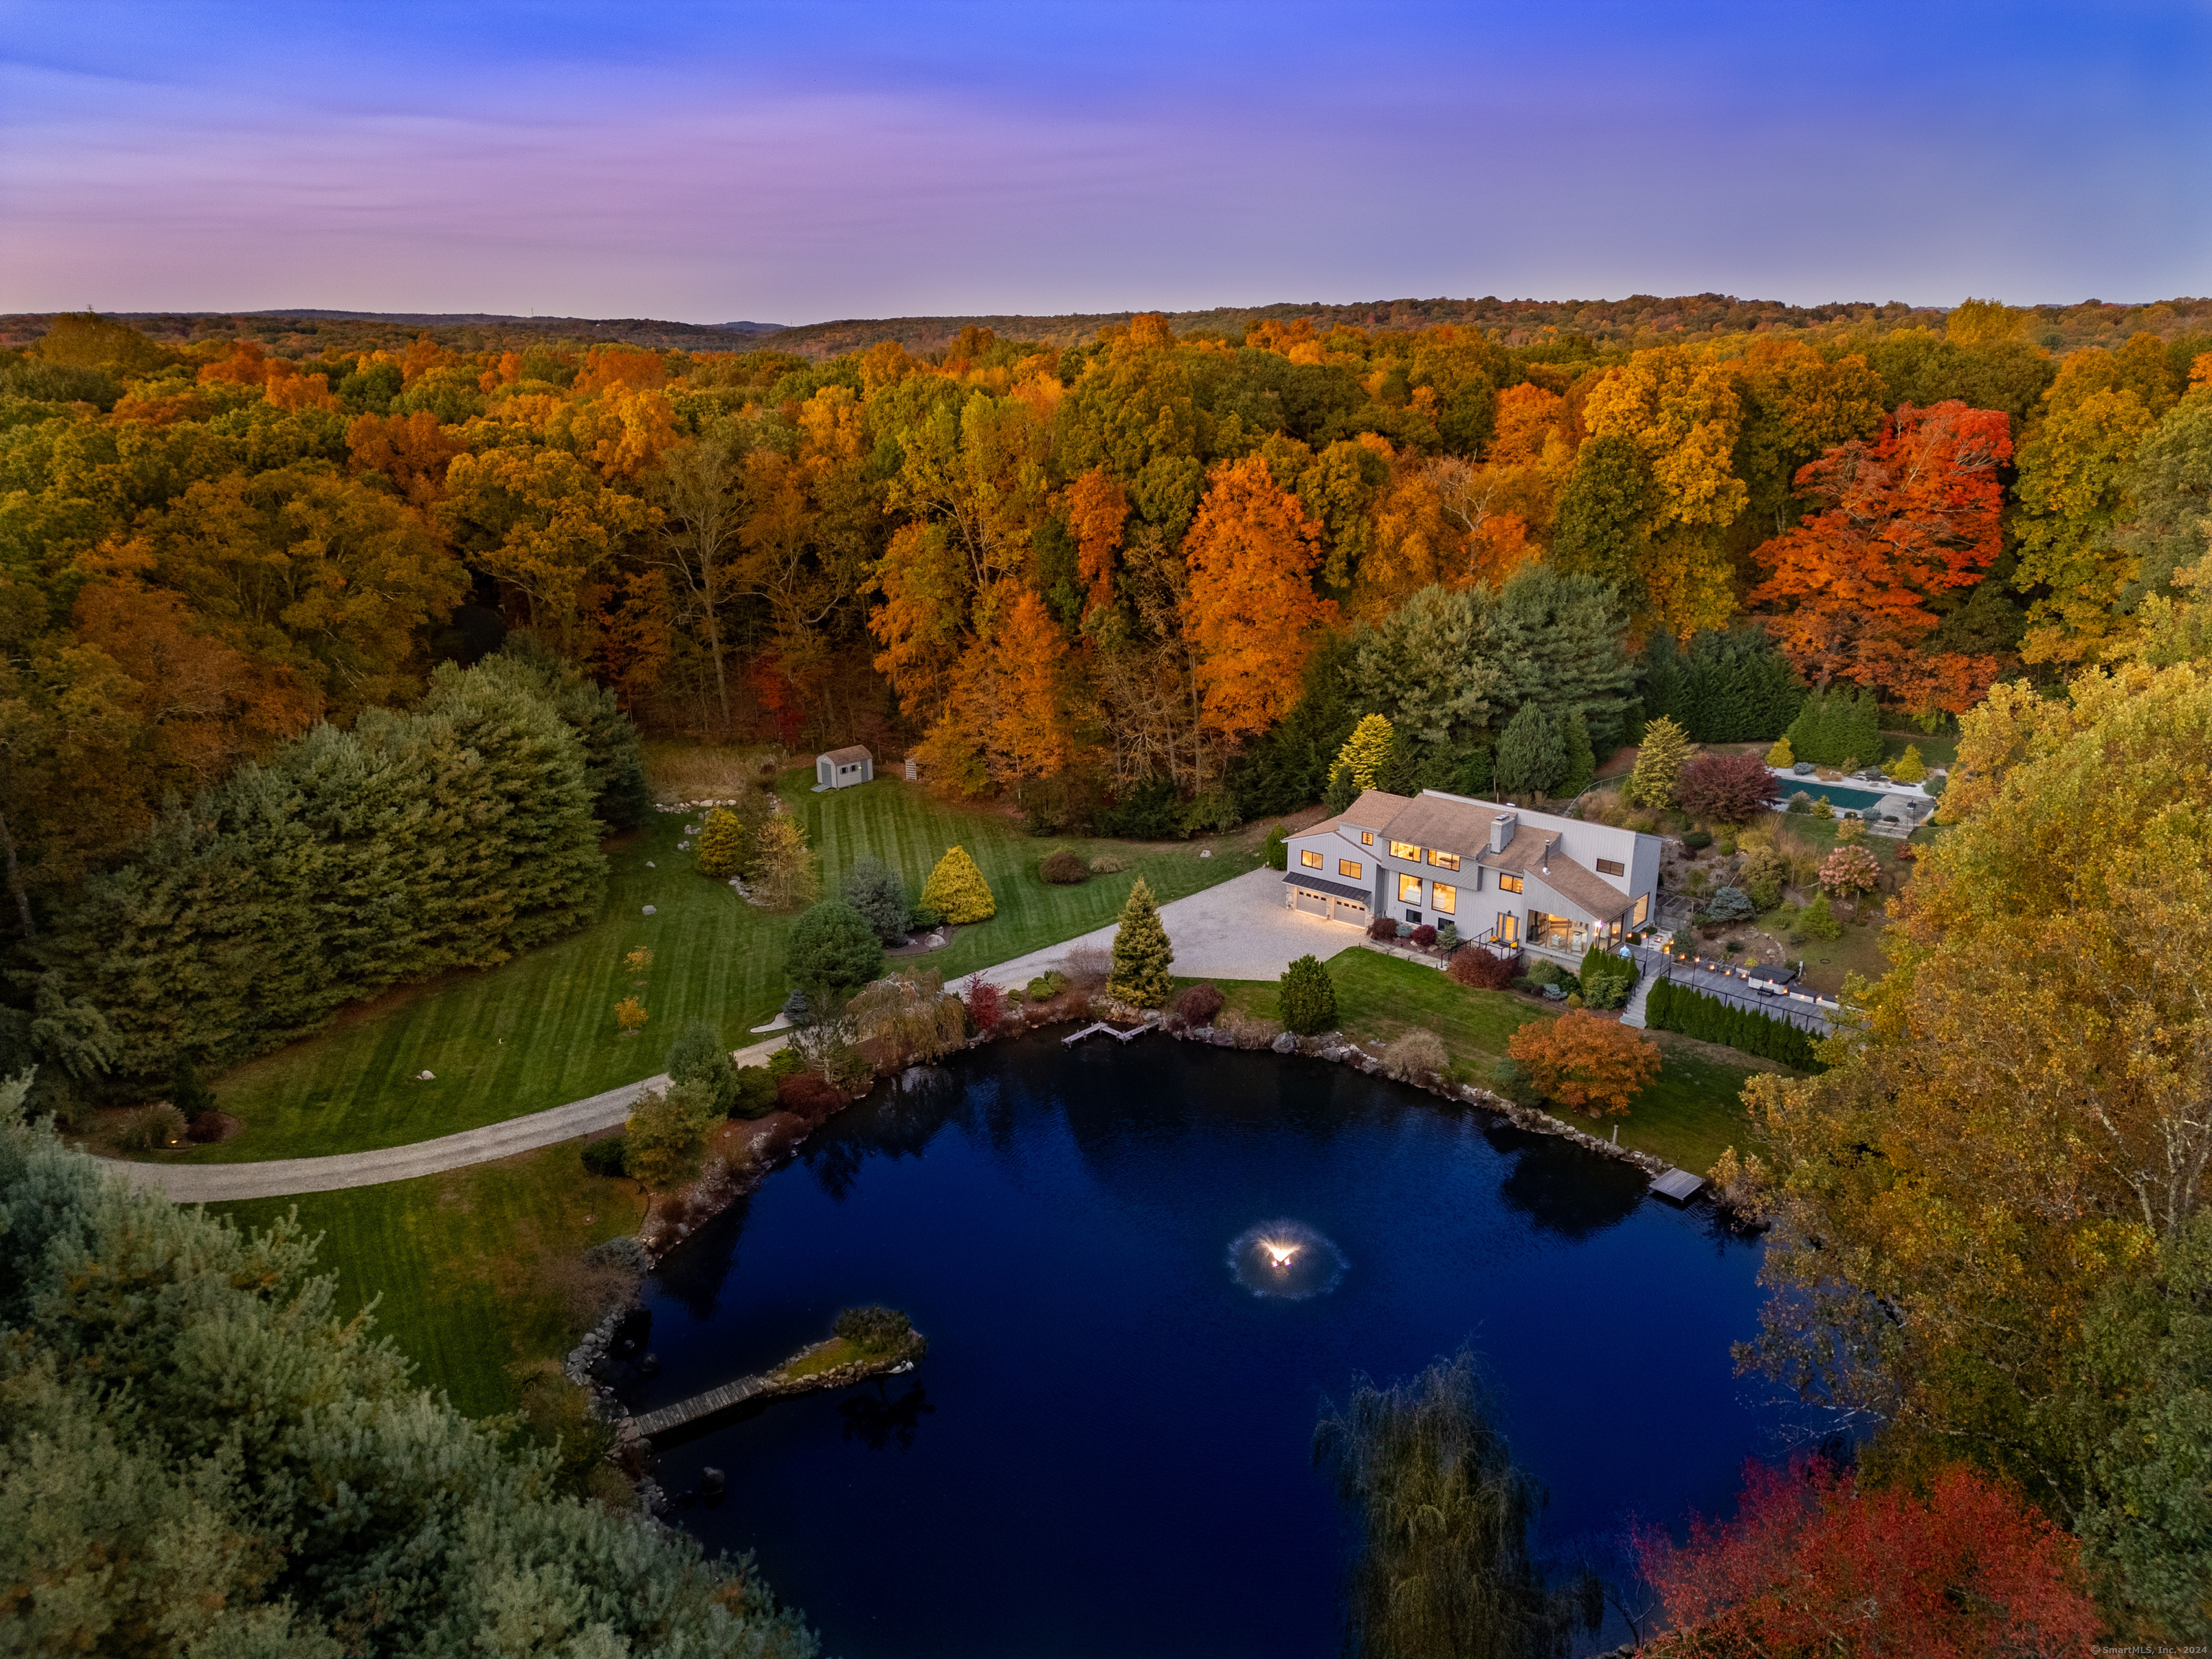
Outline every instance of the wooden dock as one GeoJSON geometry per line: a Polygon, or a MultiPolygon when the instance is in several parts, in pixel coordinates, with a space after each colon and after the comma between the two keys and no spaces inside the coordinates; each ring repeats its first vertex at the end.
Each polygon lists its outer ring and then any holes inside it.
{"type": "Polygon", "coordinates": [[[648,1437],[744,1403],[766,1391],[769,1382],[764,1375],[745,1376],[688,1399],[634,1417],[632,1421],[638,1433],[648,1437]]]}
{"type": "Polygon", "coordinates": [[[1137,1036],[1154,1029],[1154,1022],[1149,1019],[1137,1026],[1125,1030],[1103,1022],[1097,1022],[1062,1038],[1064,1046],[1072,1046],[1091,1035],[1101,1033],[1109,1036],[1124,1043],[1137,1036]]]}
{"type": "Polygon", "coordinates": [[[741,1377],[696,1395],[629,1418],[630,1429],[647,1438],[720,1413],[758,1398],[775,1398],[846,1386],[854,1382],[907,1373],[914,1370],[915,1358],[927,1349],[917,1336],[907,1356],[885,1355],[797,1376],[789,1375],[792,1369],[830,1344],[824,1342],[810,1346],[771,1371],[741,1377]]]}
{"type": "Polygon", "coordinates": [[[1678,1168],[1670,1168],[1664,1174],[1650,1178],[1650,1189],[1676,1204],[1686,1204],[1705,1184],[1704,1178],[1678,1168]]]}

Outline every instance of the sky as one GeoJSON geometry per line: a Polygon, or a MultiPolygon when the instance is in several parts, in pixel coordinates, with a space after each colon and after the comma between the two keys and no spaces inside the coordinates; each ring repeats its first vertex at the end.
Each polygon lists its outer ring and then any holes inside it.
{"type": "Polygon", "coordinates": [[[1785,301],[2136,301],[2212,293],[2212,3],[1235,3],[582,4],[0,1],[0,311],[316,308],[782,322],[921,314],[1066,313],[1417,297],[1601,298],[1712,291],[1785,301]]]}

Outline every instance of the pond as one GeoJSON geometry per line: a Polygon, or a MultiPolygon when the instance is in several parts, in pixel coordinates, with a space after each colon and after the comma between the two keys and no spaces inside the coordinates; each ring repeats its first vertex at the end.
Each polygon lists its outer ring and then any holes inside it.
{"type": "Polygon", "coordinates": [[[673,1512],[709,1549],[752,1550],[777,1593],[802,1607],[838,1656],[1322,1656],[1336,1650],[1342,1522],[1310,1453],[1317,1411],[1362,1372],[1387,1382],[1471,1342],[1493,1379],[1518,1459],[1548,1484],[1547,1541],[1567,1553],[1618,1534],[1631,1516],[1666,1522],[1729,1507],[1746,1456],[1774,1452],[1778,1419],[1733,1373],[1729,1346],[1756,1328],[1758,1248],[1729,1237],[1704,1206],[1673,1210],[1629,1166],[1519,1131],[1414,1090],[1306,1058],[1212,1049],[1157,1036],[1065,1049],[1051,1033],[969,1053],[849,1108],[747,1202],[702,1228],[646,1289],[658,1375],[619,1379],[625,1399],[645,1409],[766,1366],[822,1335],[841,1307],[879,1300],[909,1312],[933,1346],[916,1372],[881,1383],[775,1403],[663,1438],[656,1474],[672,1495],[696,1491],[707,1465],[727,1471],[727,1497],[673,1512]],[[1330,1251],[1294,1297],[1251,1290],[1285,1219],[1330,1251]]]}

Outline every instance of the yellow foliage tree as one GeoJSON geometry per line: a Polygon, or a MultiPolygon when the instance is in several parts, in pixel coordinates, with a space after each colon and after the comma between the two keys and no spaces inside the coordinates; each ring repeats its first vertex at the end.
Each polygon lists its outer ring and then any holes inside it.
{"type": "Polygon", "coordinates": [[[920,902],[926,908],[935,909],[948,921],[963,926],[988,920],[995,914],[995,898],[980,869],[962,847],[950,847],[926,882],[920,902]]]}

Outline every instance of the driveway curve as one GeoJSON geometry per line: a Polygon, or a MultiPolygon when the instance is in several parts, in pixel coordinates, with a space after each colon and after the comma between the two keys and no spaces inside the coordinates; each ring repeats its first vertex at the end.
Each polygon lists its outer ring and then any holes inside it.
{"type": "MultiPolygon", "coordinates": [[[[179,1203],[217,1203],[319,1193],[418,1178],[542,1148],[619,1125],[627,1119],[640,1093],[666,1083],[662,1074],[537,1113],[406,1146],[328,1157],[224,1164],[167,1164],[112,1159],[111,1167],[138,1188],[160,1192],[179,1203]]],[[[1356,931],[1284,907],[1281,872],[1262,867],[1160,907],[1182,976],[1274,980],[1293,957],[1310,953],[1326,957],[1356,940],[1356,931]]],[[[1083,946],[1110,946],[1115,928],[1111,926],[981,970],[987,980],[1004,985],[1020,985],[1083,946]]],[[[784,1044],[781,1035],[735,1051],[737,1064],[759,1064],[784,1044]]]]}

